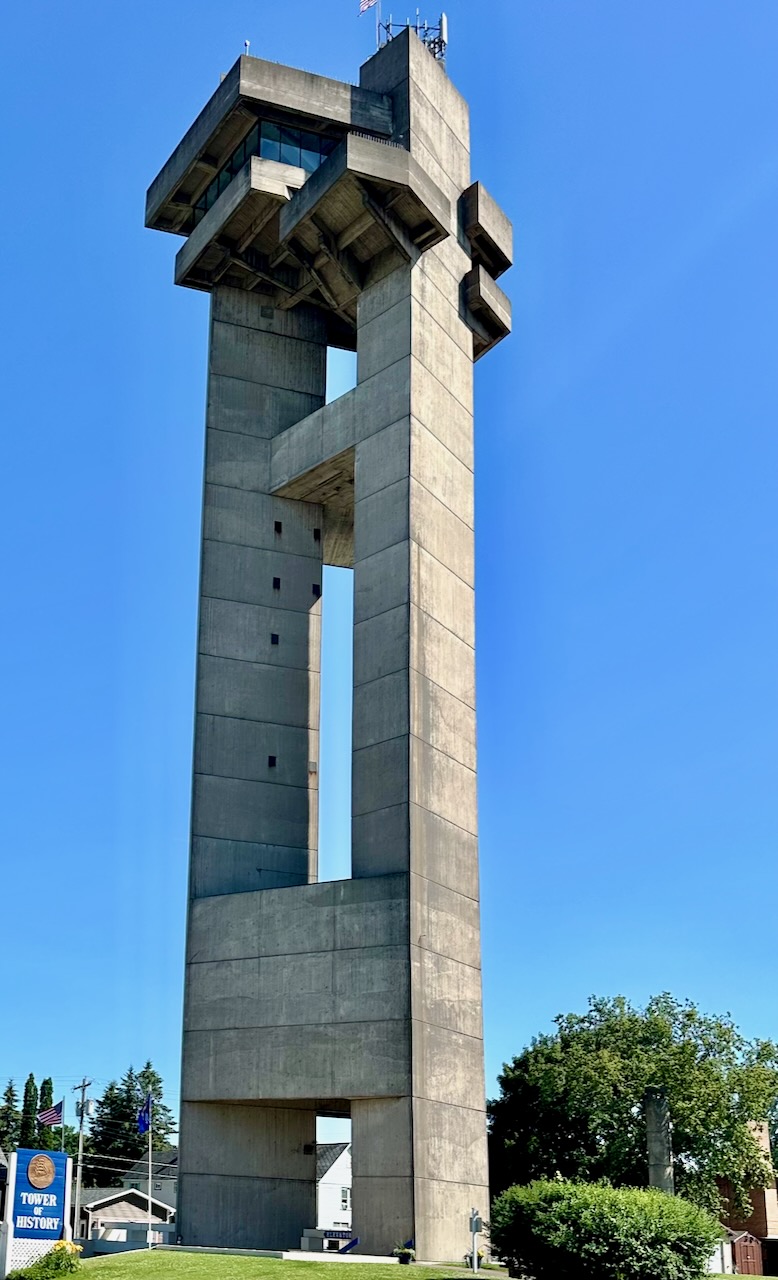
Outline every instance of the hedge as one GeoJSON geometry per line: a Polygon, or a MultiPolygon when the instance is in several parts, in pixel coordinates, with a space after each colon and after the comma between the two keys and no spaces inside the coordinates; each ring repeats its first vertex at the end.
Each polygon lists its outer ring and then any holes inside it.
{"type": "Polygon", "coordinates": [[[511,1274],[539,1280],[696,1280],[706,1274],[706,1264],[723,1232],[713,1217],[685,1200],[658,1191],[559,1181],[538,1181],[510,1188],[494,1201],[491,1218],[491,1242],[493,1251],[510,1265],[511,1274]]]}

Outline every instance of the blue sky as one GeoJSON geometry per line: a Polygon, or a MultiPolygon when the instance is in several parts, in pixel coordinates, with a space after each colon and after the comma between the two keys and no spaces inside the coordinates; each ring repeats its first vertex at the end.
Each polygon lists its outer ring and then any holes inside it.
{"type": "MultiPolygon", "coordinates": [[[[778,825],[778,519],[775,500],[778,465],[778,138],[775,125],[776,0],[652,0],[498,0],[488,5],[451,0],[449,73],[472,104],[474,170],[515,221],[517,266],[503,282],[514,300],[514,336],[477,367],[478,694],[487,1081],[560,1011],[583,1008],[588,995],[624,993],[638,1002],[664,988],[733,1015],[748,1035],[778,1035],[769,977],[774,964],[778,825]]],[[[3,983],[0,988],[0,1080],[52,1073],[63,1092],[86,1072],[97,1088],[151,1056],[177,1105],[207,311],[206,296],[172,287],[173,239],[142,229],[145,188],[249,37],[253,53],[351,80],[372,50],[373,20],[356,18],[356,2],[261,5],[255,0],[121,6],[30,2],[4,14],[0,110],[7,123],[2,233],[4,438],[2,692],[3,983]]],[[[346,874],[348,640],[342,612],[328,611],[330,734],[322,753],[324,872],[346,874]]],[[[349,384],[348,359],[333,366],[333,392],[349,384]]],[[[348,595],[330,574],[329,600],[348,595]]]]}

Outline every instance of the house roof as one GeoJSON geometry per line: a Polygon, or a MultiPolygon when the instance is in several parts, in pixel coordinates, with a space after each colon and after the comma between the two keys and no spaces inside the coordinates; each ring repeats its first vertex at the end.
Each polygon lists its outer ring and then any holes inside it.
{"type": "MultiPolygon", "coordinates": [[[[171,1178],[177,1177],[178,1169],[178,1147],[160,1152],[152,1152],[152,1178],[166,1177],[171,1178]]],[[[148,1177],[148,1156],[137,1161],[127,1172],[121,1175],[124,1180],[148,1177]]]]}
{"type": "Polygon", "coordinates": [[[317,1144],[316,1157],[316,1180],[318,1183],[349,1145],[346,1141],[341,1143],[321,1144],[317,1144]]]}
{"type": "MultiPolygon", "coordinates": [[[[87,1209],[93,1213],[101,1207],[105,1207],[118,1210],[118,1206],[136,1202],[134,1212],[144,1211],[148,1203],[148,1198],[147,1194],[136,1189],[121,1186],[109,1188],[93,1188],[83,1192],[80,1204],[82,1210],[87,1209]]],[[[151,1195],[151,1205],[161,1212],[161,1216],[156,1219],[165,1222],[173,1207],[151,1195]]]]}

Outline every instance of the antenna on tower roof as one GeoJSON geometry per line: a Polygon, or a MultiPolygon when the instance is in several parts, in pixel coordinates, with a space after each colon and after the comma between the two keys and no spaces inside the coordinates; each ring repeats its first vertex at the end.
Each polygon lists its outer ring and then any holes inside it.
{"type": "Polygon", "coordinates": [[[426,19],[422,22],[420,18],[420,12],[417,7],[415,23],[407,18],[405,23],[394,23],[391,14],[385,23],[380,20],[380,7],[377,25],[377,41],[379,49],[389,42],[401,31],[409,27],[413,29],[418,37],[436,60],[445,63],[448,40],[448,21],[446,13],[440,15],[438,26],[430,26],[426,19]]]}

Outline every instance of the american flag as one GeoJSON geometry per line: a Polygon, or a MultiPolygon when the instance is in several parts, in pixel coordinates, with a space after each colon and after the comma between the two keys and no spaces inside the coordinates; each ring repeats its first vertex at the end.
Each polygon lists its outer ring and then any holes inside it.
{"type": "Polygon", "coordinates": [[[362,14],[366,12],[377,3],[377,0],[359,0],[359,13],[362,14]]]}
{"type": "Polygon", "coordinates": [[[39,1124],[50,1127],[62,1125],[63,1121],[64,1099],[50,1108],[45,1109],[36,1115],[36,1119],[39,1124]]]}

